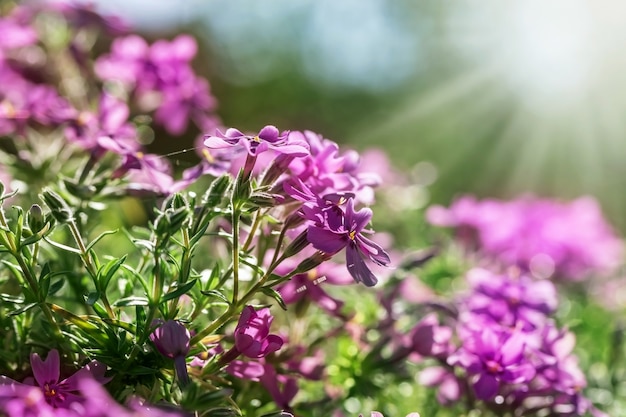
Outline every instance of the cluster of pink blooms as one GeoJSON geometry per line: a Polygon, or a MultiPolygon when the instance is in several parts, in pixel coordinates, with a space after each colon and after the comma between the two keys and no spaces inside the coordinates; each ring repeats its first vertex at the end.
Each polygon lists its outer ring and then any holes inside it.
{"type": "Polygon", "coordinates": [[[448,208],[433,205],[427,213],[427,219],[434,225],[455,228],[458,238],[470,247],[475,247],[485,255],[495,258],[504,265],[515,265],[540,277],[551,277],[568,280],[580,280],[594,273],[600,274],[613,272],[621,264],[623,257],[623,244],[603,218],[599,205],[592,197],[583,197],[569,203],[540,199],[529,196],[510,201],[492,199],[478,200],[471,196],[465,196],[458,199],[448,208]]]}
{"type": "MultiPolygon", "coordinates": [[[[15,7],[10,15],[0,20],[0,135],[26,140],[31,131],[61,132],[68,144],[89,157],[87,167],[113,160],[111,179],[119,182],[127,193],[163,196],[182,190],[202,176],[236,175],[238,180],[263,186],[268,192],[262,195],[286,214],[288,248],[294,249],[275,272],[286,274],[303,265],[303,271],[279,289],[287,304],[297,301],[301,285],[309,289],[308,296],[339,317],[342,302],[333,299],[309,277],[316,273],[330,283],[346,284],[355,281],[371,287],[378,282],[365,261],[381,266],[390,264],[389,257],[379,244],[367,237],[373,212],[367,207],[356,208],[372,201],[372,188],[381,181],[376,175],[364,171],[355,151],[340,152],[336,143],[310,131],[281,131],[269,124],[255,134],[248,134],[233,128],[223,129],[214,113],[216,105],[206,80],[196,75],[190,64],[198,48],[193,38],[182,35],[170,41],[160,40],[150,44],[137,35],[128,35],[118,20],[101,17],[85,6],[15,7]],[[28,53],[46,42],[35,19],[39,12],[58,14],[68,25],[68,30],[90,27],[116,36],[108,52],[98,57],[91,57],[92,48],[76,38],[68,46],[71,51],[65,63],[84,77],[85,88],[80,99],[57,88],[59,75],[45,69],[46,62],[28,59],[28,53]],[[174,180],[172,168],[165,158],[147,153],[138,139],[142,120],[138,115],[148,115],[171,135],[182,135],[193,125],[200,137],[200,164],[182,172],[182,179],[174,180]],[[328,259],[345,249],[345,265],[339,270],[328,259]],[[86,87],[90,84],[104,84],[104,89],[86,87]]],[[[322,370],[321,357],[312,354],[307,347],[294,345],[277,361],[271,360],[288,340],[269,331],[273,318],[267,308],[261,309],[245,306],[232,336],[234,344],[227,350],[220,345],[208,346],[205,353],[190,358],[192,328],[178,320],[155,320],[150,338],[153,350],[171,362],[178,382],[183,387],[190,383],[190,373],[197,374],[208,367],[217,367],[238,378],[260,381],[280,408],[287,410],[298,389],[296,377],[320,379],[322,370]]],[[[164,411],[133,400],[126,407],[116,404],[101,386],[112,378],[105,375],[106,365],[93,361],[67,379],[61,379],[59,351],[50,349],[45,362],[35,353],[30,361],[34,379],[20,382],[4,377],[0,378],[0,409],[9,416],[83,416],[181,415],[181,411],[164,411]]],[[[18,156],[27,160],[30,156],[23,152],[18,156]]]]}
{"type": "Polygon", "coordinates": [[[535,279],[517,270],[498,274],[479,268],[468,271],[467,277],[471,292],[455,303],[455,311],[441,317],[434,313],[427,315],[409,333],[396,353],[397,357],[409,356],[418,361],[429,359],[437,364],[422,370],[419,383],[437,388],[437,398],[442,404],[481,401],[490,409],[499,414],[523,415],[540,412],[561,416],[578,416],[590,413],[594,416],[603,416],[582,393],[586,380],[578,365],[577,357],[572,353],[575,343],[574,335],[566,329],[559,328],[551,317],[557,306],[556,291],[551,281],[535,279]]]}

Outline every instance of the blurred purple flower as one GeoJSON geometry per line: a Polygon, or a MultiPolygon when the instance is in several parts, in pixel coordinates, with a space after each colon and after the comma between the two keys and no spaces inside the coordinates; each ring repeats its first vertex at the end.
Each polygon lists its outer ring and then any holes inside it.
{"type": "Polygon", "coordinates": [[[590,197],[582,197],[569,203],[526,197],[511,201],[501,201],[493,199],[478,201],[469,195],[456,200],[448,209],[435,205],[427,211],[427,219],[434,225],[457,228],[461,238],[467,243],[476,243],[483,252],[496,258],[506,265],[516,265],[538,277],[547,278],[554,274],[559,278],[579,280],[592,273],[611,273],[622,263],[624,245],[606,222],[596,201],[590,197]]]}
{"type": "Polygon", "coordinates": [[[467,307],[473,312],[489,316],[502,325],[514,327],[520,322],[527,328],[544,326],[547,316],[555,311],[558,303],[556,290],[552,282],[545,280],[533,280],[528,275],[502,274],[496,274],[484,269],[476,268],[469,271],[465,276],[472,287],[472,293],[466,300],[467,307]]]}
{"type": "MultiPolygon", "coordinates": [[[[279,287],[278,290],[286,304],[290,304],[298,302],[304,299],[316,303],[323,309],[335,316],[341,317],[340,311],[343,305],[342,301],[338,300],[327,293],[324,289],[327,285],[346,285],[354,282],[350,275],[346,273],[344,266],[330,261],[321,264],[308,272],[294,275],[289,281],[279,287]]],[[[279,275],[286,275],[297,266],[299,259],[290,258],[282,263],[276,268],[275,273],[279,275]]]]}
{"type": "Polygon", "coordinates": [[[34,28],[30,24],[29,19],[22,19],[23,15],[21,12],[21,8],[18,7],[8,16],[0,18],[0,62],[2,59],[2,50],[22,47],[36,43],[38,39],[38,35],[34,28]]]}
{"type": "Polygon", "coordinates": [[[508,333],[502,331],[498,332],[488,327],[483,327],[481,332],[471,334],[463,340],[463,346],[446,360],[451,366],[459,365],[465,369],[469,374],[477,377],[472,384],[477,398],[484,400],[490,400],[499,392],[501,382],[512,384],[524,384],[529,382],[535,374],[535,369],[528,361],[524,353],[526,344],[524,334],[518,330],[508,333]]]}
{"type": "MultiPolygon", "coordinates": [[[[100,384],[106,383],[111,379],[104,376],[106,369],[106,365],[94,360],[66,379],[60,380],[60,360],[59,353],[55,348],[49,351],[46,360],[42,360],[37,353],[33,353],[30,358],[34,378],[27,378],[24,384],[29,385],[38,386],[41,391],[46,402],[54,408],[68,408],[73,402],[81,402],[85,399],[79,393],[80,388],[79,383],[83,378],[92,378],[100,384]]],[[[0,386],[14,386],[17,391],[29,393],[20,388],[22,384],[5,377],[0,377],[0,386]]]]}

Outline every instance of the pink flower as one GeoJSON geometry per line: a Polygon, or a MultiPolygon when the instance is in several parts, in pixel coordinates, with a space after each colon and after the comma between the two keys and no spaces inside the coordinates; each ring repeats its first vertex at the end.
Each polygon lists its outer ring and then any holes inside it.
{"type": "Polygon", "coordinates": [[[84,367],[69,377],[60,381],[60,360],[59,353],[56,349],[52,349],[48,354],[45,360],[42,360],[37,353],[33,353],[30,358],[34,378],[27,378],[24,385],[5,377],[0,377],[0,386],[8,385],[10,386],[31,385],[38,386],[43,393],[46,402],[54,408],[68,408],[70,404],[84,399],[79,393],[80,388],[79,383],[82,379],[90,377],[101,384],[107,383],[110,379],[103,376],[107,367],[96,360],[92,361],[84,367]]]}
{"type": "Polygon", "coordinates": [[[235,330],[235,348],[242,354],[251,358],[260,358],[278,350],[282,347],[283,343],[282,338],[274,334],[269,334],[269,329],[273,319],[268,307],[257,311],[251,306],[246,306],[242,312],[237,326],[235,330]]]}

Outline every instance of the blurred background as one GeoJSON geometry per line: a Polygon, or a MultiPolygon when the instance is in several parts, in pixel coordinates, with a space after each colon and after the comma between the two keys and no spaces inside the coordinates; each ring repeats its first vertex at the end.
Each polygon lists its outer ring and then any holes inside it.
{"type": "MultiPolygon", "coordinates": [[[[180,32],[194,33],[202,46],[196,62],[199,71],[209,77],[224,125],[253,130],[272,123],[282,129],[310,129],[356,149],[379,147],[387,151],[399,170],[413,170],[415,177],[437,178],[428,198],[421,201],[447,204],[456,194],[465,193],[506,198],[526,192],[569,199],[585,194],[596,196],[614,225],[626,231],[626,157],[626,3],[610,0],[513,0],[509,1],[379,0],[184,0],[97,0],[100,11],[122,16],[147,38],[171,37],[180,32]]],[[[163,144],[169,153],[189,146],[183,142],[163,144]]]]}

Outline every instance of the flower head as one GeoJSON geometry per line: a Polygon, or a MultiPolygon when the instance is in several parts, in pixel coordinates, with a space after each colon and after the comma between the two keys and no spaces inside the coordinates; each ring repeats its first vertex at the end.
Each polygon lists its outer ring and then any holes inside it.
{"type": "Polygon", "coordinates": [[[260,358],[278,350],[282,347],[283,343],[282,338],[274,334],[269,334],[270,328],[273,318],[268,308],[264,308],[257,311],[251,306],[246,306],[242,312],[239,321],[235,330],[235,348],[242,354],[251,358],[260,358]]]}
{"type": "Polygon", "coordinates": [[[365,257],[382,266],[389,265],[390,259],[387,253],[377,244],[363,235],[365,228],[372,218],[372,209],[364,208],[355,212],[353,199],[349,198],[346,203],[344,212],[337,204],[322,212],[324,221],[309,226],[307,232],[307,238],[315,248],[326,253],[333,254],[338,252],[342,249],[346,248],[346,262],[348,270],[356,282],[361,282],[367,286],[372,286],[377,283],[377,279],[364,262],[365,257]]]}
{"type": "MultiPolygon", "coordinates": [[[[31,385],[39,387],[47,404],[55,408],[68,408],[73,402],[82,402],[83,398],[79,392],[80,388],[79,383],[82,379],[90,377],[101,384],[108,382],[110,378],[105,377],[106,366],[98,361],[92,361],[84,367],[66,379],[60,380],[60,360],[59,353],[56,349],[52,349],[43,361],[37,353],[31,354],[30,360],[34,378],[29,378],[24,382],[28,385],[31,385]]],[[[7,386],[14,386],[16,390],[22,390],[28,395],[34,395],[25,391],[20,387],[24,385],[3,376],[0,380],[0,387],[7,386]]]]}

